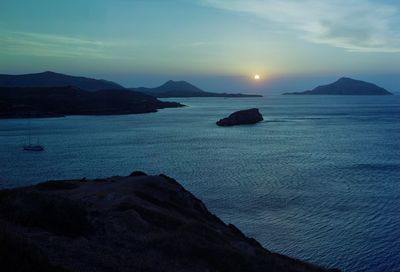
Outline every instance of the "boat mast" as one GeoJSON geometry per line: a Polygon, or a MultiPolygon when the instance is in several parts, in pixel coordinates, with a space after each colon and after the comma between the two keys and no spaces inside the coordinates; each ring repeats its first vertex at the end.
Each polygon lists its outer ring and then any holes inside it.
{"type": "Polygon", "coordinates": [[[28,144],[31,145],[31,121],[29,117],[29,122],[28,137],[28,144]]]}

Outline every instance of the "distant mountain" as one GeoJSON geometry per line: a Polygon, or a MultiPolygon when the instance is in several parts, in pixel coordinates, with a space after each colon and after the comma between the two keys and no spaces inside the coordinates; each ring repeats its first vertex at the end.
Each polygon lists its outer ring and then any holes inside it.
{"type": "Polygon", "coordinates": [[[60,87],[71,86],[89,91],[100,90],[119,89],[123,89],[124,87],[116,83],[109,81],[89,78],[83,77],[73,76],[47,71],[45,72],[32,74],[14,75],[0,75],[0,87],[60,87]]]}
{"type": "Polygon", "coordinates": [[[171,92],[191,93],[193,94],[200,93],[204,93],[204,91],[197,87],[185,81],[176,81],[170,80],[158,87],[154,88],[149,88],[141,87],[136,90],[140,90],[149,94],[159,94],[171,92]]]}
{"type": "Polygon", "coordinates": [[[359,80],[343,77],[333,83],[326,85],[319,86],[311,90],[300,92],[284,93],[284,95],[393,95],[385,89],[374,84],[359,80]]]}
{"type": "Polygon", "coordinates": [[[155,112],[159,109],[184,106],[182,104],[171,102],[163,102],[149,95],[124,89],[103,90],[95,91],[87,91],[71,87],[47,87],[25,88],[0,88],[0,118],[37,117],[49,117],[71,115],[100,115],[129,114],[155,112]]]}
{"type": "Polygon", "coordinates": [[[158,98],[179,97],[261,97],[261,95],[251,95],[236,93],[238,94],[219,93],[207,92],[185,81],[174,81],[170,80],[160,86],[155,88],[147,88],[143,87],[137,88],[129,88],[132,90],[142,92],[153,96],[158,98]]]}

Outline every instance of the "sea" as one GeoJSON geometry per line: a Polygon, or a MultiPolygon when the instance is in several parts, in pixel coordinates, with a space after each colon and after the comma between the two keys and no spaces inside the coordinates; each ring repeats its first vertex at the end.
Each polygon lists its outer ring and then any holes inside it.
{"type": "Polygon", "coordinates": [[[334,267],[347,271],[400,271],[400,96],[289,96],[269,94],[261,98],[176,98],[167,100],[180,102],[188,106],[183,108],[163,109],[156,113],[118,116],[70,116],[62,118],[22,119],[0,119],[0,189],[34,184],[46,180],[81,178],[98,178],[116,175],[127,175],[136,169],[155,175],[163,173],[174,178],[204,202],[210,210],[226,222],[234,224],[247,235],[256,239],[269,250],[329,267],[334,267]],[[259,108],[265,120],[257,124],[231,127],[217,127],[215,122],[235,111],[254,107],[259,108]],[[45,146],[45,152],[28,152],[21,150],[30,131],[33,141],[38,141],[45,146]]]}

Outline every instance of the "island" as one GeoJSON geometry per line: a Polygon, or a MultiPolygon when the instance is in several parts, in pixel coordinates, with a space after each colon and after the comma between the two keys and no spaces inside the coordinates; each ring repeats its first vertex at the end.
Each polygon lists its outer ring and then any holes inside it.
{"type": "Polygon", "coordinates": [[[103,115],[132,114],[156,112],[159,109],[185,106],[175,102],[167,102],[161,101],[149,95],[124,89],[120,89],[89,91],[80,89],[76,87],[68,86],[66,87],[58,87],[4,88],[0,88],[0,118],[16,118],[39,117],[56,117],[70,115],[103,115]]]}
{"type": "Polygon", "coordinates": [[[340,78],[340,79],[333,83],[316,87],[312,90],[301,92],[294,92],[284,93],[284,95],[392,95],[392,93],[383,88],[371,83],[359,80],[357,80],[345,77],[340,78]]]}
{"type": "Polygon", "coordinates": [[[207,92],[185,81],[176,81],[170,80],[158,87],[152,88],[141,87],[137,88],[129,88],[132,90],[142,92],[153,96],[159,98],[184,97],[224,97],[233,98],[256,97],[262,97],[262,95],[252,94],[230,93],[223,93],[207,92]]]}
{"type": "Polygon", "coordinates": [[[257,108],[253,108],[251,109],[237,111],[231,114],[227,117],[219,120],[215,123],[219,126],[230,126],[239,125],[250,124],[254,124],[258,122],[263,121],[263,117],[257,108]]]}
{"type": "Polygon", "coordinates": [[[14,189],[0,190],[0,267],[2,271],[43,271],[96,271],[100,272],[113,271],[231,271],[309,272],[340,271],[336,269],[327,269],[269,251],[261,246],[255,239],[247,237],[232,224],[226,224],[208,210],[204,204],[175,180],[165,175],[149,176],[142,172],[136,171],[128,176],[120,176],[91,180],[84,178],[80,180],[49,181],[32,186],[14,189]]]}

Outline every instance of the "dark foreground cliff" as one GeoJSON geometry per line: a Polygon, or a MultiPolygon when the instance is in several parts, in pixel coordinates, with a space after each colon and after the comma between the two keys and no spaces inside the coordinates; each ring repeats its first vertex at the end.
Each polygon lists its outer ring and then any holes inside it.
{"type": "Polygon", "coordinates": [[[268,251],[255,240],[244,236],[234,225],[227,225],[208,211],[204,204],[174,180],[165,176],[147,176],[140,172],[136,172],[128,177],[112,177],[107,179],[54,182],[47,182],[31,187],[0,191],[0,271],[280,271],[337,271],[328,270],[268,251]]]}

